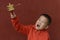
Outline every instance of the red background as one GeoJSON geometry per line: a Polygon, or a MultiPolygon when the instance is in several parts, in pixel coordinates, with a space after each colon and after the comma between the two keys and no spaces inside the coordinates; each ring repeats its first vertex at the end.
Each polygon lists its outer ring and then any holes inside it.
{"type": "Polygon", "coordinates": [[[23,33],[19,33],[16,31],[15,30],[12,25],[10,21],[10,16],[8,11],[7,10],[6,5],[10,2],[14,4],[15,5],[15,12],[19,18],[19,21],[23,24],[27,25],[30,24],[34,24],[39,17],[41,13],[47,13],[51,16],[52,20],[52,24],[50,25],[49,29],[51,40],[60,40],[60,0],[0,0],[0,40],[26,40],[27,36],[22,34],[23,33]],[[21,3],[21,5],[17,6],[16,5],[19,3],[21,3]]]}

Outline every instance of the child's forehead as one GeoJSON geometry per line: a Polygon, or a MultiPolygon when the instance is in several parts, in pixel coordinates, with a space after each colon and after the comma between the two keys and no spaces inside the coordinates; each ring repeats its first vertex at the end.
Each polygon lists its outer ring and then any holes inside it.
{"type": "Polygon", "coordinates": [[[38,20],[43,21],[48,21],[48,19],[44,16],[40,16],[38,20]]]}
{"type": "Polygon", "coordinates": [[[42,16],[39,17],[39,19],[48,19],[46,17],[42,15],[42,16]]]}

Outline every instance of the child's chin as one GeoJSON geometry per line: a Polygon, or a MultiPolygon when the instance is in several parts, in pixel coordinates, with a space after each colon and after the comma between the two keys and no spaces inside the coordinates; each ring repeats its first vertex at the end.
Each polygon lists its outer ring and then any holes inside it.
{"type": "Polygon", "coordinates": [[[42,30],[37,28],[36,28],[36,30],[42,30]]]}
{"type": "Polygon", "coordinates": [[[39,30],[44,30],[42,29],[36,29],[39,30]]]}

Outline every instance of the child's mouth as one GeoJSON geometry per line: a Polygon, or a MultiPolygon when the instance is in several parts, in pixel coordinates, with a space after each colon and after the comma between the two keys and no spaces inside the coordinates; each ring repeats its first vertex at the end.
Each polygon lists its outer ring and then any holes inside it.
{"type": "Polygon", "coordinates": [[[37,27],[40,27],[39,23],[38,25],[37,23],[37,27]]]}

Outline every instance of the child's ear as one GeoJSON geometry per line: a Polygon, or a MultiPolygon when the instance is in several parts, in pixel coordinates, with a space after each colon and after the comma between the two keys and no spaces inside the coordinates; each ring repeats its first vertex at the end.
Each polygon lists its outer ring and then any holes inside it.
{"type": "Polygon", "coordinates": [[[48,29],[48,25],[47,27],[44,29],[48,29]]]}

